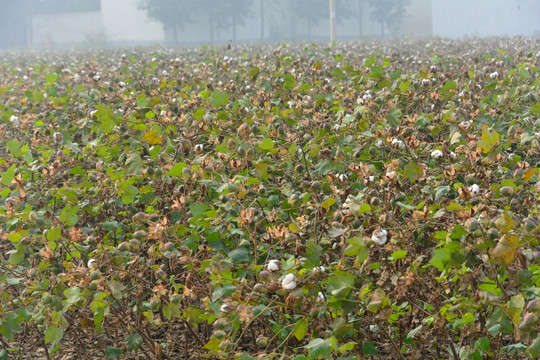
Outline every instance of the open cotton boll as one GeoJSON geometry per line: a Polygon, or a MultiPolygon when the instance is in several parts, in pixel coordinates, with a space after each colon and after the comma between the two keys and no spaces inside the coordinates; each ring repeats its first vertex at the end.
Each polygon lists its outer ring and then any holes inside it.
{"type": "Polygon", "coordinates": [[[272,272],[275,272],[280,270],[281,266],[281,262],[278,260],[270,260],[267,266],[267,269],[272,272]]]}
{"type": "Polygon", "coordinates": [[[431,157],[435,159],[438,159],[442,157],[443,155],[442,151],[437,149],[437,150],[432,151],[431,153],[431,157]]]}
{"type": "Polygon", "coordinates": [[[88,268],[92,269],[95,268],[96,268],[97,264],[96,265],[96,260],[92,258],[88,260],[87,264],[88,268]]]}
{"type": "Polygon", "coordinates": [[[383,229],[377,231],[372,234],[371,240],[379,245],[384,245],[387,241],[387,231],[383,229]]]}
{"type": "Polygon", "coordinates": [[[283,280],[282,281],[282,285],[283,289],[287,290],[291,290],[295,289],[297,285],[297,281],[295,275],[293,274],[287,274],[283,280]]]}
{"type": "Polygon", "coordinates": [[[474,184],[469,187],[469,191],[473,194],[476,195],[480,193],[480,187],[476,184],[474,184]]]}
{"type": "Polygon", "coordinates": [[[16,125],[20,124],[19,117],[14,115],[11,115],[10,118],[10,123],[14,125],[16,125]]]}
{"type": "Polygon", "coordinates": [[[401,140],[397,139],[393,139],[391,143],[392,145],[393,146],[398,148],[401,149],[405,148],[405,144],[401,140]]]}

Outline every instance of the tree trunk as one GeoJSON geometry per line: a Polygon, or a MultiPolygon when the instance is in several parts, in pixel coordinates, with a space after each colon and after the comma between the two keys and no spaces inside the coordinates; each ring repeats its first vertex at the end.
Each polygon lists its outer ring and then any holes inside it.
{"type": "Polygon", "coordinates": [[[264,29],[265,25],[264,16],[264,0],[260,0],[260,20],[261,24],[260,31],[260,41],[261,43],[264,42],[264,29]]]}
{"type": "Polygon", "coordinates": [[[213,45],[214,43],[214,26],[213,15],[211,10],[209,10],[208,13],[209,27],[210,45],[213,45]]]}
{"type": "Polygon", "coordinates": [[[362,4],[363,0],[358,0],[358,18],[359,32],[359,36],[360,38],[363,34],[363,13],[362,4]]]}

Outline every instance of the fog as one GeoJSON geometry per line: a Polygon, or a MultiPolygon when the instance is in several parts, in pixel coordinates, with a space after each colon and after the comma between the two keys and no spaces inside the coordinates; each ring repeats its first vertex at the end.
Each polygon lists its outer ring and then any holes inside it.
{"type": "Polygon", "coordinates": [[[330,3],[335,1],[335,39],[342,39],[413,37],[431,37],[458,38],[466,36],[484,37],[491,36],[538,36],[540,32],[540,0],[292,0],[17,0],[0,0],[0,49],[34,49],[127,46],[165,44],[170,45],[222,44],[242,42],[329,41],[331,36],[330,3]]]}

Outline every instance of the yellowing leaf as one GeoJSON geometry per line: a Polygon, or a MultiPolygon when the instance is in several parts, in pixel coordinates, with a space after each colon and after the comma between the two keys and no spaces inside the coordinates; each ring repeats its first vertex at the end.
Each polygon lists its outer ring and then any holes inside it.
{"type": "Polygon", "coordinates": [[[500,137],[499,133],[495,130],[490,131],[487,125],[483,125],[481,139],[478,143],[478,146],[481,148],[484,153],[488,153],[497,143],[498,142],[500,137]]]}
{"type": "Polygon", "coordinates": [[[293,232],[291,233],[296,233],[300,232],[300,227],[295,222],[291,222],[293,223],[290,223],[288,227],[289,229],[289,231],[293,232]]]}
{"type": "Polygon", "coordinates": [[[527,183],[539,170],[539,168],[532,168],[530,169],[529,169],[523,173],[523,178],[527,183]]]}
{"type": "Polygon", "coordinates": [[[506,306],[505,307],[506,313],[512,318],[514,325],[518,325],[521,314],[525,304],[525,300],[522,294],[518,294],[520,295],[513,296],[506,306]]]}
{"type": "Polygon", "coordinates": [[[372,312],[376,312],[381,306],[386,296],[386,294],[383,290],[379,288],[379,289],[375,290],[367,307],[368,310],[372,312]]]}
{"type": "Polygon", "coordinates": [[[514,219],[504,214],[502,214],[495,222],[495,224],[499,230],[499,231],[503,233],[507,233],[513,228],[514,224],[514,219]]]}
{"type": "Polygon", "coordinates": [[[300,341],[304,338],[307,333],[308,325],[310,320],[306,317],[299,321],[298,321],[294,330],[293,334],[298,341],[300,341]]]}
{"type": "Polygon", "coordinates": [[[151,129],[144,135],[143,140],[147,141],[150,145],[162,144],[162,141],[160,136],[155,129],[151,129]]]}
{"type": "Polygon", "coordinates": [[[333,197],[329,197],[331,198],[326,199],[321,205],[324,209],[328,210],[336,201],[333,197]]]}
{"type": "Polygon", "coordinates": [[[499,241],[497,245],[493,250],[491,255],[496,263],[501,264],[507,265],[511,264],[515,256],[515,252],[519,246],[519,238],[515,235],[505,234],[499,241]]]}

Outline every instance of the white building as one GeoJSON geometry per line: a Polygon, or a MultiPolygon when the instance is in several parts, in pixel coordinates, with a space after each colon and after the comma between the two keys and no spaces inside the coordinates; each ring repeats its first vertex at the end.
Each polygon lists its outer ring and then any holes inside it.
{"type": "Polygon", "coordinates": [[[82,45],[99,46],[110,45],[123,46],[162,43],[164,39],[164,32],[161,24],[148,18],[145,11],[138,9],[138,0],[101,0],[100,11],[37,15],[33,17],[29,43],[32,48],[65,47],[82,45]]]}

